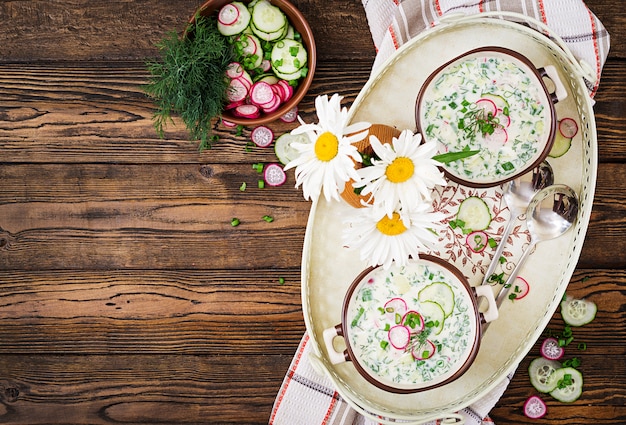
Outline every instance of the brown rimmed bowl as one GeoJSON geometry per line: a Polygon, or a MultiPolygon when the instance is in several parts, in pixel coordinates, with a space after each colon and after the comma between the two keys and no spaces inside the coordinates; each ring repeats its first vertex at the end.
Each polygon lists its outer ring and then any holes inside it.
{"type": "Polygon", "coordinates": [[[553,145],[557,130],[556,103],[567,97],[567,92],[554,66],[550,65],[538,68],[526,57],[512,50],[500,47],[481,47],[460,55],[436,69],[426,80],[418,93],[415,112],[417,128],[425,141],[435,140],[439,147],[439,153],[461,150],[466,147],[481,151],[478,155],[441,166],[442,170],[450,180],[471,187],[493,187],[514,179],[537,167],[548,155],[553,145]],[[483,138],[482,131],[465,131],[475,120],[468,119],[465,114],[485,98],[490,101],[481,104],[495,106],[496,133],[483,138]],[[503,68],[516,69],[513,77],[508,69],[492,79],[483,78],[482,69],[467,64],[481,64],[485,61],[498,62],[503,68]],[[521,128],[528,128],[526,118],[538,115],[537,124],[526,132],[521,128]],[[493,162],[481,160],[490,155],[499,158],[493,162]],[[524,146],[529,146],[534,152],[524,154],[524,146]],[[500,159],[502,154],[507,154],[512,160],[500,159]],[[535,106],[544,108],[536,114],[535,106]],[[543,80],[551,80],[551,84],[543,80]]]}
{"type": "MultiPolygon", "coordinates": [[[[294,92],[293,96],[276,110],[270,113],[262,113],[258,118],[247,118],[238,116],[227,110],[223,111],[222,118],[231,123],[247,126],[253,126],[270,123],[278,119],[299,104],[309,89],[313,80],[316,67],[316,46],[311,28],[302,13],[290,2],[286,0],[269,0],[273,5],[279,7],[285,14],[291,24],[297,32],[301,34],[303,42],[307,50],[308,58],[308,74],[300,81],[294,92]]],[[[202,16],[210,16],[217,13],[221,7],[233,1],[231,0],[208,0],[198,8],[197,13],[202,16]]],[[[252,0],[238,0],[247,5],[252,0]]],[[[195,14],[189,19],[189,23],[193,23],[195,18],[195,14]]]]}
{"type": "MultiPolygon", "coordinates": [[[[434,256],[423,255],[418,259],[413,259],[405,266],[392,265],[388,270],[381,267],[369,267],[359,274],[349,287],[343,301],[341,323],[323,330],[323,341],[331,364],[351,362],[356,372],[373,385],[388,392],[401,394],[414,393],[438,387],[456,380],[469,369],[479,350],[483,324],[497,319],[498,313],[491,286],[471,287],[462,273],[454,266],[434,256]],[[390,331],[394,326],[403,324],[403,318],[407,311],[417,311],[424,318],[424,328],[419,332],[429,332],[423,336],[432,342],[436,349],[432,357],[426,359],[416,358],[410,348],[394,348],[390,341],[390,331]],[[426,331],[433,322],[434,315],[427,314],[426,302],[430,302],[431,312],[434,307],[432,294],[418,302],[422,290],[434,282],[442,282],[449,286],[455,298],[454,305],[445,318],[441,327],[426,331]],[[488,309],[480,313],[477,300],[480,296],[488,300],[488,309]],[[345,350],[337,349],[334,342],[340,336],[345,344],[345,350]],[[398,307],[394,310],[389,307],[395,305],[397,299],[403,299],[407,307],[398,307]],[[427,372],[434,366],[436,372],[427,372]]],[[[412,336],[417,342],[417,332],[412,336]]]]}

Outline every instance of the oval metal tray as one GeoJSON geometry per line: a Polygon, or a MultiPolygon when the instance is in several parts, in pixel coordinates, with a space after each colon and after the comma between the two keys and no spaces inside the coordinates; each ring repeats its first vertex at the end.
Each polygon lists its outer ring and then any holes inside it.
{"type": "MultiPolygon", "coordinates": [[[[353,407],[362,412],[387,418],[423,422],[442,417],[468,406],[488,394],[515,368],[531,348],[555,312],[571,278],[581,251],[591,212],[597,168],[597,145],[595,123],[590,99],[578,66],[559,44],[541,33],[518,23],[489,17],[476,16],[445,22],[416,37],[403,46],[369,80],[350,109],[351,122],[366,121],[415,130],[415,101],[419,89],[429,74],[442,64],[468,50],[489,45],[499,45],[516,50],[539,66],[555,65],[568,91],[568,97],[556,105],[558,117],[574,117],[579,125],[579,133],[574,139],[570,151],[562,157],[548,159],[555,172],[555,183],[569,184],[580,196],[579,218],[573,228],[560,238],[538,244],[520,273],[531,284],[531,292],[522,300],[505,302],[500,309],[500,318],[492,324],[483,339],[476,361],[461,378],[445,386],[416,394],[392,394],[375,387],[359,375],[350,363],[331,365],[323,344],[322,331],[340,322],[342,301],[349,284],[367,265],[359,259],[359,253],[343,246],[341,238],[343,219],[354,208],[343,202],[326,202],[323,198],[312,205],[305,236],[302,266],[302,299],[305,323],[312,340],[315,364],[334,382],[340,395],[353,407]]],[[[460,201],[468,196],[481,196],[491,208],[493,220],[488,232],[497,240],[509,218],[508,210],[502,198],[502,188],[474,189],[451,183],[436,191],[433,206],[446,214],[446,221],[454,218],[460,201]]],[[[479,285],[490,260],[489,249],[478,255],[464,247],[465,235],[448,226],[434,250],[428,253],[452,262],[465,273],[472,285],[479,285]]],[[[513,242],[506,250],[509,260],[505,266],[510,271],[530,240],[524,222],[520,220],[511,236],[513,242]]]]}

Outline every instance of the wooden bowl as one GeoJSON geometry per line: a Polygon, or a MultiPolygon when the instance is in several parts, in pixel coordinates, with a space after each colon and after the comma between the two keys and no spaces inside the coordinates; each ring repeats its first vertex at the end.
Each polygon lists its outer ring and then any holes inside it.
{"type": "MultiPolygon", "coordinates": [[[[296,88],[292,97],[275,111],[270,113],[263,113],[257,118],[248,118],[237,116],[227,110],[223,111],[222,116],[223,119],[232,123],[247,126],[253,126],[270,123],[276,120],[289,111],[299,103],[305,95],[309,89],[313,79],[316,66],[316,47],[312,31],[306,20],[302,14],[293,4],[286,0],[271,0],[272,4],[280,8],[287,17],[289,21],[296,31],[301,34],[303,42],[307,50],[308,58],[308,73],[305,78],[301,80],[296,88]]],[[[220,8],[229,3],[233,0],[208,0],[198,9],[197,13],[201,16],[210,16],[216,13],[220,8]]],[[[252,0],[239,0],[247,5],[252,0]]],[[[189,22],[194,23],[195,15],[190,18],[189,22]]]]}
{"type": "MultiPolygon", "coordinates": [[[[369,155],[373,154],[373,149],[370,144],[369,139],[371,135],[375,136],[384,144],[392,142],[393,137],[398,137],[401,132],[397,129],[393,127],[381,124],[372,124],[366,136],[361,140],[353,143],[357,148],[360,153],[364,153],[369,155]]],[[[369,196],[362,196],[354,192],[353,184],[355,180],[349,180],[344,187],[344,191],[340,194],[343,200],[353,207],[358,208],[364,207],[368,202],[369,196]]],[[[363,165],[360,163],[355,163],[355,168],[359,169],[363,165]]],[[[369,199],[370,204],[374,199],[369,199]]]]}

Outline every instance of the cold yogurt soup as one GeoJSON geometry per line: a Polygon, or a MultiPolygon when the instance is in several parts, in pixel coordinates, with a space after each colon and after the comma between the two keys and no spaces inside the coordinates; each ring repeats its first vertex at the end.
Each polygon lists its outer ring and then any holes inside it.
{"type": "Polygon", "coordinates": [[[355,291],[347,313],[348,340],[355,357],[363,368],[378,381],[388,386],[399,388],[413,388],[443,381],[455,373],[467,359],[472,349],[476,332],[476,320],[468,293],[461,286],[457,278],[444,267],[428,262],[416,262],[404,267],[376,268],[367,275],[355,291]]]}
{"type": "Polygon", "coordinates": [[[479,154],[445,165],[448,172],[462,179],[482,183],[503,179],[514,174],[538,158],[542,153],[550,133],[551,111],[548,98],[534,73],[514,58],[504,54],[478,52],[455,61],[436,74],[421,97],[419,109],[420,126],[425,139],[438,141],[441,152],[452,152],[466,150],[480,150],[479,154]]]}

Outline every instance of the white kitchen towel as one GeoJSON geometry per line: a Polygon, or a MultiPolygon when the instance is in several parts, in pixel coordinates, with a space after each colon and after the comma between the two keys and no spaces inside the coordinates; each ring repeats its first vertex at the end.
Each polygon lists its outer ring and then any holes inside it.
{"type": "MultiPolygon", "coordinates": [[[[329,378],[315,371],[308,357],[312,351],[310,336],[305,332],[285,377],[273,407],[269,422],[270,425],[305,425],[309,424],[340,425],[373,425],[379,423],[361,415],[351,408],[347,402],[339,395],[329,378]]],[[[505,390],[512,377],[512,373],[487,395],[472,405],[457,412],[465,418],[465,425],[493,424],[488,414],[505,390]]],[[[439,425],[440,422],[432,421],[426,425],[439,425]]],[[[397,421],[400,425],[403,421],[397,421]]]]}
{"type": "MultiPolygon", "coordinates": [[[[609,51],[610,37],[603,25],[581,0],[374,0],[362,0],[377,54],[373,70],[382,64],[403,44],[419,33],[437,24],[442,16],[449,13],[473,14],[492,11],[507,11],[527,15],[546,25],[563,40],[575,57],[588,63],[595,72],[597,79],[586,83],[592,99],[597,90],[603,66],[609,51]]],[[[269,421],[270,425],[308,425],[329,424],[369,425],[377,423],[354,411],[337,392],[329,379],[314,370],[308,356],[311,351],[309,335],[305,333],[284,379],[274,404],[269,421]]],[[[488,414],[504,392],[511,378],[512,373],[482,399],[459,412],[464,417],[467,425],[494,424],[488,414]]],[[[427,425],[436,425],[435,421],[427,425]]]]}
{"type": "Polygon", "coordinates": [[[582,0],[472,0],[362,0],[377,54],[373,67],[374,70],[383,63],[402,45],[416,35],[437,24],[443,15],[457,13],[469,15],[486,12],[506,11],[528,16],[542,23],[561,38],[575,57],[588,63],[596,73],[596,82],[587,82],[591,98],[595,95],[600,80],[601,72],[609,51],[611,37],[603,25],[582,0]]]}

